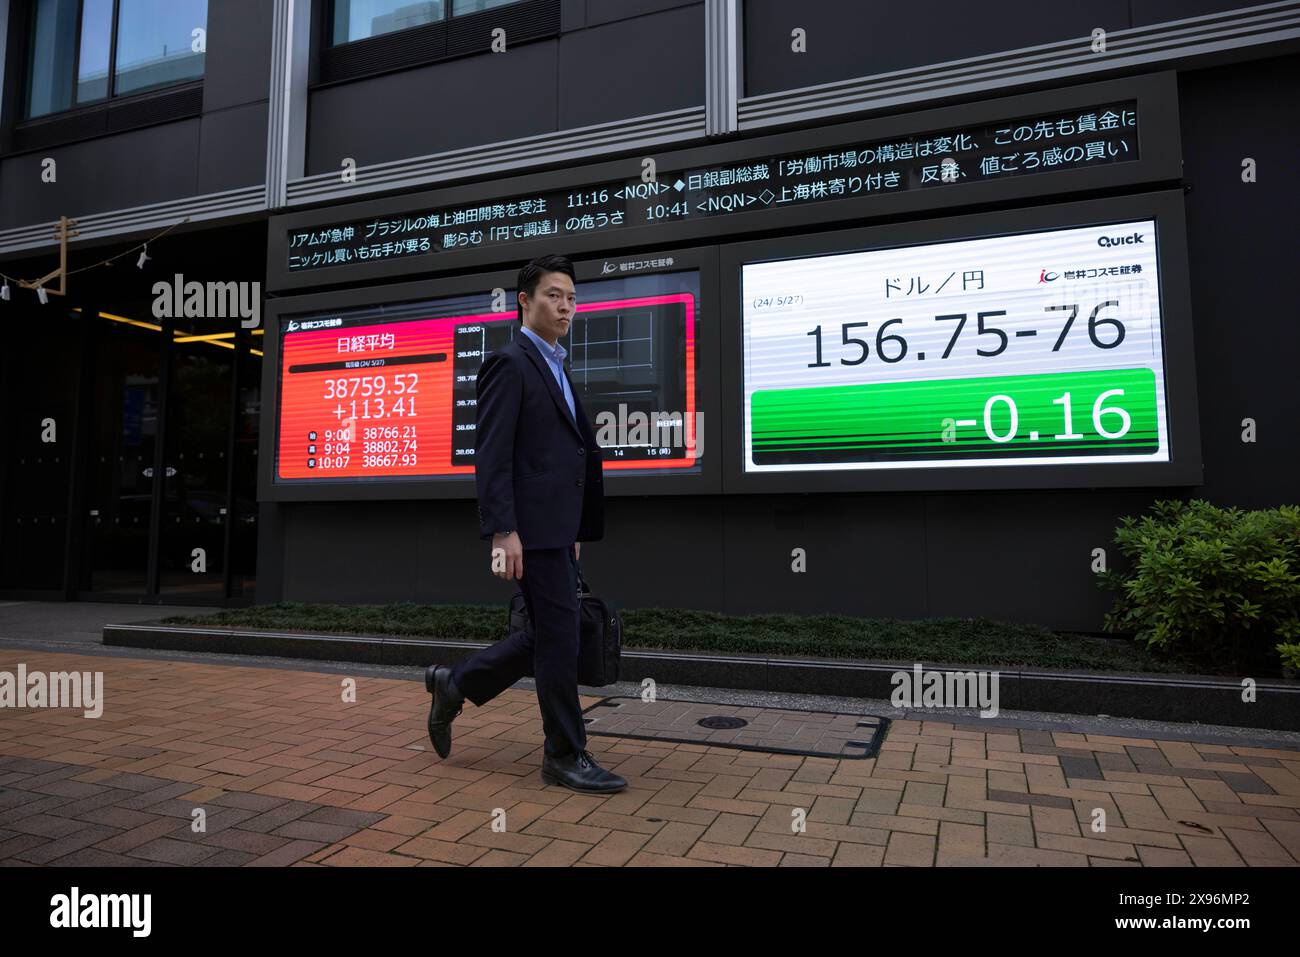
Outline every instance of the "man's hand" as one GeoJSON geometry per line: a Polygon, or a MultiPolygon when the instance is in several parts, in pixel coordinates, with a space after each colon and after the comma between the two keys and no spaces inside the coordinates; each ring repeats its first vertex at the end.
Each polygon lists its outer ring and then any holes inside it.
{"type": "Polygon", "coordinates": [[[575,542],[573,546],[574,550],[574,556],[576,560],[580,557],[580,542],[575,542]]]}
{"type": "Polygon", "coordinates": [[[517,580],[523,578],[523,565],[522,544],[516,530],[504,535],[497,533],[493,535],[491,544],[492,550],[492,572],[499,577],[508,580],[513,579],[517,580]]]}

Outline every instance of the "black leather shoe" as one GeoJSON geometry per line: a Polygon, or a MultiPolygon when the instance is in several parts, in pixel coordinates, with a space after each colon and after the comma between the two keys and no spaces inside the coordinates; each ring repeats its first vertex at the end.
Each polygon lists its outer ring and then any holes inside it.
{"type": "Polygon", "coordinates": [[[430,665],[426,668],[425,675],[426,689],[432,694],[432,701],[428,719],[428,733],[434,748],[440,757],[445,759],[450,754],[451,742],[450,724],[461,712],[465,699],[456,688],[451,677],[451,669],[445,666],[430,665]]]}
{"type": "Polygon", "coordinates": [[[584,750],[573,754],[557,757],[544,755],[541,774],[545,783],[561,785],[580,792],[602,794],[618,792],[628,787],[625,779],[598,766],[589,751],[584,750]]]}

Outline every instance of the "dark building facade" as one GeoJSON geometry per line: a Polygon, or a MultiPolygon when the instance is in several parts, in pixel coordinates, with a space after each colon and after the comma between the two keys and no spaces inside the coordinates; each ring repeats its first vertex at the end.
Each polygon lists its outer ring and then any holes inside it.
{"type": "Polygon", "coordinates": [[[0,464],[0,596],[223,604],[276,601],[506,601],[478,538],[472,477],[473,372],[483,353],[514,334],[514,273],[529,257],[559,251],[578,263],[579,321],[567,347],[588,408],[681,411],[696,429],[690,447],[619,433],[605,444],[606,539],[583,547],[586,577],[621,607],[999,618],[1097,632],[1110,600],[1093,581],[1098,562],[1115,563],[1114,526],[1161,498],[1199,498],[1253,509],[1297,500],[1300,337],[1284,286],[1296,263],[1297,191],[1288,166],[1299,145],[1300,3],[1101,1],[1080,6],[791,4],[765,0],[447,0],[431,3],[221,0],[160,4],[12,0],[4,20],[0,201],[5,442],[0,464]],[[63,296],[18,285],[59,268],[58,219],[74,219],[63,296]]]}

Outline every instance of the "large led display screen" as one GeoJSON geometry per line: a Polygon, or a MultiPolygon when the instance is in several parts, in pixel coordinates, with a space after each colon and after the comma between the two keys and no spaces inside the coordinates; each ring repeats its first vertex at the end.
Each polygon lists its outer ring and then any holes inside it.
{"type": "Polygon", "coordinates": [[[1161,314],[1157,221],[1144,219],[743,264],[743,466],[746,473],[1171,461],[1161,314]]]}
{"type": "Polygon", "coordinates": [[[773,155],[756,155],[738,162],[663,171],[651,182],[636,178],[593,182],[572,187],[455,204],[434,204],[294,229],[285,234],[285,267],[290,273],[506,245],[522,240],[546,237],[562,244],[580,236],[772,209],[785,209],[860,197],[939,189],[1131,163],[1139,160],[1138,104],[1135,98],[910,133],[881,139],[773,155]]]}
{"type": "MultiPolygon", "coordinates": [[[[496,299],[487,291],[480,294],[374,306],[280,318],[279,408],[275,481],[280,484],[471,478],[474,472],[477,373],[485,356],[521,335],[513,290],[496,299]]],[[[560,339],[572,379],[601,444],[605,469],[677,475],[700,471],[703,442],[696,442],[697,333],[700,295],[698,270],[577,283],[576,313],[568,334],[560,339]]]]}

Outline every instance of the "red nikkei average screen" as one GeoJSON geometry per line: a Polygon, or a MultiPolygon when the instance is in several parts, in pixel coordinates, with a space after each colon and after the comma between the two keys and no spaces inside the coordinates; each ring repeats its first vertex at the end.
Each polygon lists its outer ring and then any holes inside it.
{"type": "MultiPolygon", "coordinates": [[[[514,311],[486,311],[487,295],[284,318],[281,322],[279,429],[276,481],[293,483],[350,480],[473,476],[476,414],[475,380],[484,356],[522,334],[514,311]]],[[[562,341],[573,381],[600,440],[606,469],[697,470],[700,449],[695,441],[698,274],[693,272],[579,284],[576,318],[562,341]],[[674,433],[636,428],[638,412],[644,420],[674,414],[683,425],[674,433]]]]}

